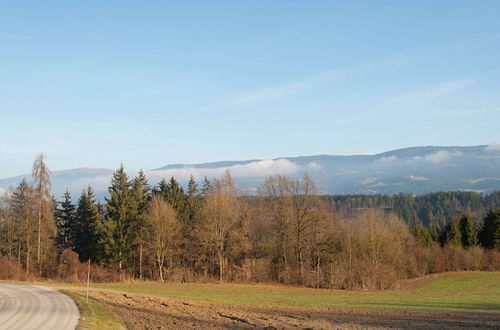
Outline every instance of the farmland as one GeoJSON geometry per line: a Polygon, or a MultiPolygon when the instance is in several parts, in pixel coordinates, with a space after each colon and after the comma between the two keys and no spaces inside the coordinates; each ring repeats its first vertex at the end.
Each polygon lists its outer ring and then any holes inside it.
{"type": "Polygon", "coordinates": [[[408,288],[379,291],[333,290],[304,288],[273,285],[213,284],[162,284],[152,283],[130,284],[104,284],[94,285],[91,298],[106,306],[122,317],[129,328],[139,328],[155,325],[216,328],[226,326],[247,328],[257,326],[329,328],[339,326],[352,327],[361,326],[376,327],[403,326],[414,327],[425,326],[458,327],[469,326],[492,328],[500,326],[500,272],[477,272],[471,273],[449,274],[433,278],[426,278],[408,288]]]}

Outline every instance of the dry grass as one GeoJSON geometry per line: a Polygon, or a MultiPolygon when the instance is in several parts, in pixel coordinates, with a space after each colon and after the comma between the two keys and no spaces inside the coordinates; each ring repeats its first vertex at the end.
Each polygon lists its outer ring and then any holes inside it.
{"type": "Polygon", "coordinates": [[[350,308],[396,310],[415,310],[438,311],[496,313],[500,313],[500,272],[478,272],[470,273],[451,274],[439,277],[421,287],[403,290],[367,291],[356,291],[317,289],[271,285],[227,284],[162,284],[154,282],[126,284],[96,284],[92,287],[146,295],[224,303],[260,306],[322,308],[350,308]]]}

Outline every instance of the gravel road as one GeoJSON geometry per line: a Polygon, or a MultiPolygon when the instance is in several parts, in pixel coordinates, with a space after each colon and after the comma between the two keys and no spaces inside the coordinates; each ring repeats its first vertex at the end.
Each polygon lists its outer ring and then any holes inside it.
{"type": "Polygon", "coordinates": [[[79,312],[75,303],[67,296],[60,293],[53,289],[44,286],[19,284],[0,283],[0,329],[56,329],[58,330],[75,329],[78,323],[79,317],[79,312]]]}

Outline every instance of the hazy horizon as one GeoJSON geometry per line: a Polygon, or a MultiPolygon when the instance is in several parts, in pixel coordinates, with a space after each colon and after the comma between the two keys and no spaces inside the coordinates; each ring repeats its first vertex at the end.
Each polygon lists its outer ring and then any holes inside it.
{"type": "Polygon", "coordinates": [[[463,1],[338,3],[322,1],[289,1],[238,3],[222,1],[216,3],[133,1],[69,3],[57,1],[0,4],[0,103],[2,128],[0,134],[0,178],[29,172],[35,155],[43,151],[52,170],[82,167],[117,168],[122,161],[132,171],[174,163],[199,163],[236,159],[271,159],[285,156],[329,154],[374,154],[403,147],[426,145],[487,145],[500,143],[500,69],[497,62],[500,57],[500,3],[496,1],[470,2],[463,1]]]}
{"type": "MultiPolygon", "coordinates": [[[[441,148],[479,147],[483,146],[492,150],[500,150],[500,144],[480,144],[478,145],[465,145],[461,146],[457,145],[441,146],[432,145],[422,146],[410,146],[383,151],[375,153],[342,154],[321,154],[311,155],[307,154],[301,155],[284,155],[274,158],[233,159],[221,159],[207,162],[189,163],[175,161],[171,163],[159,164],[155,167],[149,168],[130,169],[124,162],[120,162],[116,167],[107,167],[82,166],[71,168],[64,168],[56,169],[48,168],[53,172],[63,172],[77,170],[115,170],[122,164],[130,175],[135,175],[141,170],[147,172],[162,170],[164,167],[175,166],[197,166],[207,164],[234,162],[248,162],[273,161],[285,159],[296,158],[322,156],[339,156],[343,157],[356,156],[373,156],[399,150],[418,148],[434,147],[441,148]]],[[[31,175],[31,168],[25,172],[3,177],[0,177],[0,181],[2,179],[14,177],[19,177],[27,175],[31,175]]],[[[35,153],[33,156],[39,155],[41,153],[35,153]]],[[[48,155],[44,153],[46,160],[48,155]]]]}

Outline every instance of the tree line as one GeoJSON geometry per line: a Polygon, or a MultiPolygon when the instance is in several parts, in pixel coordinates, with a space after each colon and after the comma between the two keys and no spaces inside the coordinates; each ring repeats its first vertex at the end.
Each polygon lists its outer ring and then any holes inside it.
{"type": "MultiPolygon", "coordinates": [[[[441,226],[425,225],[420,221],[405,222],[397,210],[375,204],[350,210],[348,215],[339,211],[339,202],[331,196],[320,196],[313,181],[307,174],[297,179],[279,175],[268,177],[253,196],[240,194],[229,171],[221,177],[199,183],[192,176],[185,188],[174,178],[164,179],[155,186],[151,185],[141,170],[135,178],[129,178],[122,165],[114,174],[104,204],[97,201],[92,188],[85,188],[75,204],[67,191],[59,202],[50,196],[49,171],[41,154],[35,161],[33,168],[33,184],[23,180],[12,193],[3,196],[0,206],[0,252],[4,259],[19,265],[25,272],[47,277],[68,276],[68,272],[76,279],[82,263],[89,261],[97,267],[102,280],[130,278],[191,282],[198,281],[273,282],[319,287],[379,289],[388,287],[398,280],[435,272],[472,269],[495,270],[500,266],[500,210],[492,205],[483,219],[479,220],[470,212],[451,217],[447,224],[441,226]]],[[[349,200],[363,198],[367,196],[350,196],[349,200]]]]}
{"type": "Polygon", "coordinates": [[[484,194],[471,191],[450,191],[448,192],[436,192],[418,195],[403,193],[391,195],[383,195],[379,194],[369,195],[325,195],[321,198],[330,204],[335,213],[343,217],[349,217],[361,210],[372,208],[378,208],[393,212],[403,219],[406,223],[413,225],[419,221],[426,226],[435,228],[439,230],[448,224],[453,217],[459,217],[467,213],[477,219],[481,219],[485,217],[489,210],[500,205],[500,190],[489,194],[484,194]]]}

